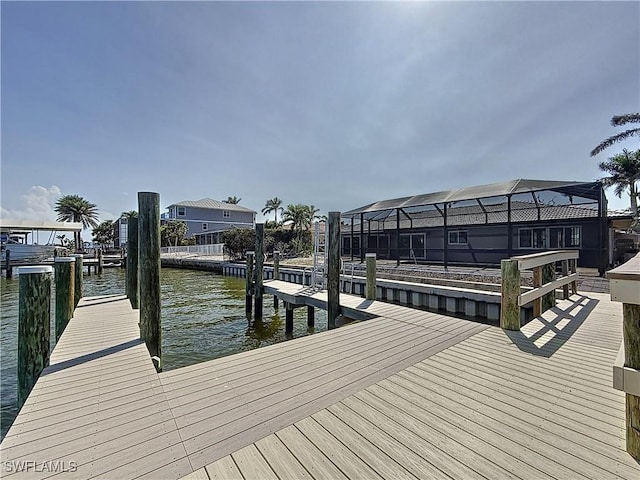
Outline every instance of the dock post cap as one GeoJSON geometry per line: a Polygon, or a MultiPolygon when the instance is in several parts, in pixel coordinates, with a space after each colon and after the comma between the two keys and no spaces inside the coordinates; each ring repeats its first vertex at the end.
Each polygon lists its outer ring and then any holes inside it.
{"type": "Polygon", "coordinates": [[[18,267],[17,271],[19,275],[24,274],[31,274],[52,273],[54,269],[50,266],[24,266],[22,267],[18,267]]]}
{"type": "Polygon", "coordinates": [[[367,253],[366,252],[365,257],[369,258],[373,257],[374,258],[376,257],[376,253],[367,253]]]}
{"type": "Polygon", "coordinates": [[[79,258],[83,258],[85,256],[82,254],[70,254],[69,257],[79,258]]]}
{"type": "Polygon", "coordinates": [[[54,260],[55,263],[69,263],[74,262],[77,260],[73,257],[69,256],[70,257],[56,257],[54,260]]]}
{"type": "Polygon", "coordinates": [[[246,254],[249,255],[255,255],[255,251],[247,251],[246,254]]]}

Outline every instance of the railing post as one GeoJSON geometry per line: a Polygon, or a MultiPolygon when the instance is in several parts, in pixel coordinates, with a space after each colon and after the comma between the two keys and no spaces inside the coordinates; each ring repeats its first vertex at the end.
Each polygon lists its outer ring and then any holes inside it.
{"type": "Polygon", "coordinates": [[[53,270],[51,266],[30,266],[28,267],[19,267],[19,306],[18,339],[18,407],[22,406],[36,382],[40,374],[49,363],[50,339],[51,274],[53,270]]]}
{"type": "Polygon", "coordinates": [[[365,255],[366,259],[366,300],[376,300],[376,253],[368,253],[365,255]]]}
{"type": "Polygon", "coordinates": [[[138,192],[138,230],[139,250],[138,254],[140,295],[140,331],[141,339],[144,340],[157,370],[161,372],[161,320],[160,287],[160,197],[158,193],[148,192],[138,192]]]}
{"type": "MultiPolygon", "coordinates": [[[[554,281],[555,279],[555,263],[551,262],[553,263],[548,263],[542,266],[542,284],[544,285],[554,281]]],[[[542,296],[542,300],[541,304],[542,312],[545,312],[556,305],[555,289],[542,296]]]]}
{"type": "Polygon", "coordinates": [[[55,340],[57,342],[65,329],[69,321],[74,315],[75,262],[75,257],[56,257],[54,263],[56,292],[55,297],[55,340]]]}
{"type": "Polygon", "coordinates": [[[263,316],[263,294],[264,248],[264,224],[258,223],[256,226],[256,234],[255,267],[255,281],[254,285],[255,307],[254,318],[260,320],[263,316]]]}
{"type": "MultiPolygon", "coordinates": [[[[532,285],[534,289],[541,287],[543,283],[542,278],[542,270],[541,266],[533,267],[533,281],[532,285]]],[[[542,301],[541,297],[534,299],[533,301],[533,318],[540,316],[542,313],[542,301]]]]}
{"type": "Polygon", "coordinates": [[[336,321],[340,314],[340,300],[339,296],[340,292],[339,286],[340,278],[340,212],[335,211],[329,212],[328,219],[328,263],[327,286],[328,304],[327,308],[328,320],[328,329],[332,329],[336,327],[336,321]]]}
{"type": "Polygon", "coordinates": [[[83,295],[83,254],[73,254],[69,256],[75,259],[75,267],[74,290],[74,309],[76,308],[79,302],[83,295]]]}
{"type": "Polygon", "coordinates": [[[288,302],[285,302],[285,333],[288,335],[293,332],[294,308],[292,304],[288,302]]]}
{"type": "MultiPolygon", "coordinates": [[[[564,277],[568,276],[569,272],[568,260],[562,260],[562,276],[564,277]]],[[[566,284],[562,286],[563,290],[563,299],[565,300],[569,298],[569,286],[570,285],[566,284]]]]}
{"type": "Polygon", "coordinates": [[[245,311],[247,316],[250,316],[252,311],[253,289],[253,275],[254,253],[253,251],[247,251],[246,254],[246,270],[245,293],[245,311]]]}
{"type": "MultiPolygon", "coordinates": [[[[611,301],[623,302],[623,328],[624,366],[636,371],[628,373],[634,375],[634,379],[629,378],[630,387],[637,392],[639,388],[640,370],[640,254],[617,268],[606,273],[610,283],[611,301]]],[[[636,461],[640,461],[640,396],[627,392],[630,391],[625,387],[626,406],[626,450],[636,461]]],[[[628,383],[625,379],[624,386],[628,383]]],[[[627,377],[627,372],[623,375],[627,377]]]]}
{"type": "MultiPolygon", "coordinates": [[[[569,270],[571,274],[573,274],[577,272],[577,260],[575,259],[570,259],[569,262],[569,270]]],[[[578,294],[577,293],[577,283],[575,280],[571,282],[571,291],[572,295],[578,294]]]]}
{"type": "Polygon", "coordinates": [[[133,309],[139,309],[138,263],[139,242],[138,239],[138,217],[133,217],[128,219],[127,236],[126,276],[126,292],[133,309]]]}
{"type": "Polygon", "coordinates": [[[520,294],[520,272],[517,260],[506,259],[501,261],[501,268],[502,284],[500,324],[501,328],[508,330],[520,330],[520,307],[518,303],[518,297],[520,294]]]}

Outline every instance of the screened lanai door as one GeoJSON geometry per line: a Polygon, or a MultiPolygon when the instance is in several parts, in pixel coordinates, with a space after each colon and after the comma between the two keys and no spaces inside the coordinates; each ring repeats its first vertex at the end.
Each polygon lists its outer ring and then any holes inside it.
{"type": "Polygon", "coordinates": [[[425,233],[414,233],[412,234],[400,234],[400,259],[426,259],[426,250],[425,233]]]}

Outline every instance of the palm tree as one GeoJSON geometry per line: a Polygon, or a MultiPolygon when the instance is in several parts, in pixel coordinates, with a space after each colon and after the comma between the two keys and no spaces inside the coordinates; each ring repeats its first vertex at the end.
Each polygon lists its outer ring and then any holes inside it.
{"type": "Polygon", "coordinates": [[[231,197],[228,197],[227,200],[223,200],[223,203],[234,204],[239,204],[239,203],[241,200],[242,199],[235,196],[231,197]]]}
{"type": "Polygon", "coordinates": [[[270,199],[265,203],[265,207],[261,211],[264,216],[274,211],[274,221],[276,227],[278,225],[278,221],[277,217],[278,215],[278,210],[283,211],[282,206],[282,200],[277,197],[272,198],[274,199],[270,199]]]}
{"type": "Polygon", "coordinates": [[[94,242],[98,243],[103,249],[108,246],[112,245],[114,237],[113,222],[109,220],[104,221],[94,228],[92,232],[94,242]]]}
{"type": "MultiPolygon", "coordinates": [[[[635,136],[640,137],[640,128],[632,128],[612,136],[603,141],[591,151],[591,157],[595,156],[610,146],[616,143],[635,136]]],[[[631,113],[629,114],[625,114],[612,117],[611,122],[611,126],[621,126],[630,123],[640,123],[640,113],[631,113]]]]}
{"type": "Polygon", "coordinates": [[[606,172],[610,175],[601,179],[605,187],[614,187],[614,192],[616,196],[621,197],[622,193],[629,191],[631,205],[631,212],[634,219],[632,224],[637,225],[638,221],[638,204],[639,188],[637,184],[640,180],[640,149],[632,153],[625,149],[622,152],[610,158],[606,161],[600,162],[599,167],[602,171],[606,172]]]}
{"type": "MultiPolygon", "coordinates": [[[[85,199],[77,195],[65,195],[57,200],[55,210],[58,215],[57,220],[62,221],[78,222],[82,224],[84,228],[94,227],[98,226],[98,217],[97,206],[89,202],[85,199]]],[[[82,248],[81,232],[74,232],[75,245],[77,250],[82,248]]]]}
{"type": "Polygon", "coordinates": [[[307,205],[299,204],[289,204],[283,214],[282,218],[284,222],[291,222],[292,229],[297,233],[298,240],[301,241],[304,229],[310,227],[311,222],[309,218],[309,208],[307,205]]]}
{"type": "Polygon", "coordinates": [[[136,211],[130,210],[132,211],[122,212],[121,217],[124,218],[128,219],[131,218],[137,218],[138,216],[138,212],[136,211]]]}

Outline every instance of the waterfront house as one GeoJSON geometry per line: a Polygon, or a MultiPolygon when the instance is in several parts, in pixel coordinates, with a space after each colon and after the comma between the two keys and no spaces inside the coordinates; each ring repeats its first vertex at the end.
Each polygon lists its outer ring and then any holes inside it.
{"type": "Polygon", "coordinates": [[[168,213],[162,215],[162,220],[180,220],[185,222],[189,228],[184,238],[194,238],[197,245],[205,245],[223,243],[221,237],[222,232],[234,228],[255,228],[255,217],[257,212],[237,204],[231,204],[207,198],[195,201],[187,200],[172,204],[167,207],[168,213]]]}
{"type": "Polygon", "coordinates": [[[602,273],[610,261],[609,251],[611,241],[607,213],[607,203],[602,184],[598,182],[577,182],[516,179],[512,181],[380,201],[343,213],[342,247],[343,254],[363,258],[366,252],[376,253],[379,258],[394,259],[398,262],[470,265],[499,265],[501,260],[513,256],[558,249],[580,250],[579,266],[598,268],[602,273]]]}

